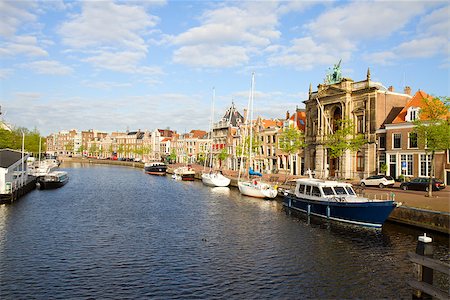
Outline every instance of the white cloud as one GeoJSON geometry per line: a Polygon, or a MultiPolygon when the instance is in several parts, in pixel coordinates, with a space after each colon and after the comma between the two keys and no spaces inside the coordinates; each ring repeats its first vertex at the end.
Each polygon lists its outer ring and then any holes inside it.
{"type": "Polygon", "coordinates": [[[291,42],[291,46],[287,47],[281,47],[278,52],[268,58],[269,65],[279,65],[288,66],[304,70],[308,70],[319,64],[330,64],[334,63],[341,58],[345,60],[349,59],[351,55],[351,51],[342,51],[335,53],[328,48],[326,44],[318,44],[310,37],[293,39],[291,42]]]}
{"type": "Polygon", "coordinates": [[[111,1],[88,1],[83,3],[82,12],[74,16],[60,27],[58,32],[62,37],[63,43],[82,53],[86,53],[90,56],[81,60],[90,63],[96,67],[119,72],[149,74],[160,74],[162,73],[159,67],[150,67],[142,66],[142,62],[146,57],[148,52],[147,43],[143,36],[146,36],[151,28],[155,26],[160,18],[148,14],[143,6],[131,3],[122,4],[118,4],[111,1]]]}
{"type": "Polygon", "coordinates": [[[65,66],[59,62],[50,60],[47,60],[43,61],[37,61],[21,65],[23,66],[23,67],[32,69],[35,72],[39,74],[60,75],[66,75],[70,74],[74,71],[71,67],[65,66]]]}
{"type": "Polygon", "coordinates": [[[278,18],[276,10],[277,6],[277,2],[246,2],[232,6],[223,6],[213,9],[205,11],[200,18],[201,25],[192,28],[176,36],[168,37],[172,43],[180,48],[174,51],[173,61],[177,63],[205,67],[231,67],[240,65],[249,61],[251,55],[256,54],[272,43],[272,41],[278,39],[281,34],[276,28],[278,24],[278,18]]]}
{"type": "Polygon", "coordinates": [[[216,45],[198,44],[200,45],[186,46],[180,48],[174,52],[174,62],[194,66],[215,68],[218,67],[227,67],[238,66],[248,62],[249,58],[246,47],[234,46],[220,46],[216,45]]]}
{"type": "Polygon", "coordinates": [[[0,1],[0,17],[1,21],[0,32],[0,36],[9,38],[14,36],[19,27],[25,22],[30,22],[36,20],[36,16],[28,11],[29,9],[34,7],[35,3],[28,1],[0,1]]]}
{"type": "Polygon", "coordinates": [[[154,16],[148,15],[142,7],[117,4],[110,1],[88,1],[83,3],[82,13],[71,18],[71,20],[63,24],[59,30],[65,44],[75,48],[86,48],[102,46],[123,47],[146,52],[146,47],[145,42],[140,35],[147,29],[156,25],[158,18],[154,16]]]}
{"type": "Polygon", "coordinates": [[[23,54],[27,56],[33,57],[38,56],[48,56],[48,52],[43,49],[37,45],[38,42],[36,37],[32,36],[26,36],[23,35],[19,36],[11,37],[10,41],[4,43],[4,47],[0,49],[0,56],[14,56],[19,54],[23,54]]]}

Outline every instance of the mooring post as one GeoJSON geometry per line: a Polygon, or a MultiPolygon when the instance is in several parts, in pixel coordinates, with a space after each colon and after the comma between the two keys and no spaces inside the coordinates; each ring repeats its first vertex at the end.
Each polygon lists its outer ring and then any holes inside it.
{"type": "MultiPolygon", "coordinates": [[[[418,242],[416,248],[416,254],[427,257],[433,257],[433,251],[432,238],[426,236],[425,232],[424,235],[418,237],[418,242]]],[[[433,269],[423,266],[417,264],[417,271],[418,281],[422,281],[431,285],[433,284],[433,269]]],[[[421,291],[416,291],[413,295],[413,299],[431,299],[433,297],[421,291]]]]}

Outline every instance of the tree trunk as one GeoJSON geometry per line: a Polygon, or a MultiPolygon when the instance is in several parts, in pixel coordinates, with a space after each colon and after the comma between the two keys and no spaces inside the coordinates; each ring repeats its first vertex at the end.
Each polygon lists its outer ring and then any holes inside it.
{"type": "Polygon", "coordinates": [[[434,174],[434,166],[435,152],[433,149],[431,156],[432,154],[431,161],[431,166],[429,179],[428,188],[428,197],[432,197],[432,190],[434,174]]]}

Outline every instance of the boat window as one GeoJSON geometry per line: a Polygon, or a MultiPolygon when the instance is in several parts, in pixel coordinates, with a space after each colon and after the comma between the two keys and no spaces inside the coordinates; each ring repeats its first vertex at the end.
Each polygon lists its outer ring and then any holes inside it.
{"type": "Polygon", "coordinates": [[[333,189],[330,187],[322,187],[322,190],[325,196],[334,195],[335,195],[333,189]]]}
{"type": "Polygon", "coordinates": [[[299,192],[300,194],[304,194],[305,190],[305,188],[306,186],[302,184],[299,186],[299,192]]]}
{"type": "Polygon", "coordinates": [[[321,196],[320,189],[318,187],[314,186],[313,186],[311,195],[314,196],[320,197],[321,196]]]}
{"type": "Polygon", "coordinates": [[[311,192],[312,186],[310,186],[306,185],[305,188],[305,194],[310,195],[311,195],[311,192]]]}
{"type": "Polygon", "coordinates": [[[340,186],[338,186],[334,187],[334,188],[336,195],[345,195],[347,194],[345,188],[340,186]]]}
{"type": "Polygon", "coordinates": [[[353,189],[351,188],[353,187],[346,187],[347,193],[350,195],[355,195],[355,193],[353,189]]]}

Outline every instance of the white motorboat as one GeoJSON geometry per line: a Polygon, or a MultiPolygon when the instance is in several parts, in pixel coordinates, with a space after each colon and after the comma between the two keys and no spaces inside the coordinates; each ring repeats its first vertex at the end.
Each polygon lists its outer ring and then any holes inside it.
{"type": "Polygon", "coordinates": [[[194,170],[189,166],[182,166],[184,167],[180,167],[174,170],[174,175],[173,173],[172,178],[177,179],[175,180],[192,181],[195,179],[195,170],[194,170]]]}

